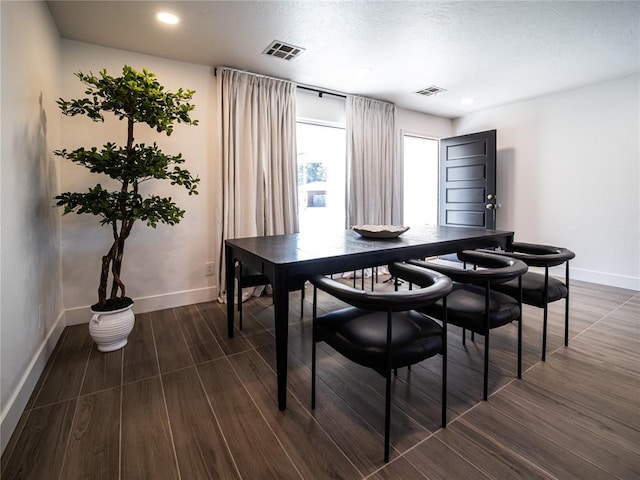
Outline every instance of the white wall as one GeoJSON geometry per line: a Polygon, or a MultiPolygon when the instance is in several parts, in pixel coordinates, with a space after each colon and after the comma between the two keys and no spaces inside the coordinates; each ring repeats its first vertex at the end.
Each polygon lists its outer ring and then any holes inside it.
{"type": "Polygon", "coordinates": [[[55,101],[59,95],[60,38],[45,4],[32,2],[1,2],[1,123],[0,280],[0,350],[1,376],[0,385],[1,445],[3,450],[24,408],[54,344],[57,340],[63,326],[62,288],[59,250],[60,223],[59,212],[52,208],[54,195],[58,192],[58,162],[51,152],[58,147],[60,122],[55,101]]]}
{"type": "MultiPolygon", "coordinates": [[[[181,87],[195,90],[193,118],[199,119],[199,126],[176,125],[172,136],[159,134],[145,125],[136,125],[136,142],[149,144],[155,141],[168,154],[182,153],[186,161],[182,166],[201,179],[198,196],[189,196],[185,189],[160,181],[150,181],[144,185],[144,191],[170,197],[186,212],[182,221],[175,226],[159,225],[155,230],[140,222],[136,224],[126,244],[122,275],[129,296],[135,300],[134,311],[141,312],[210,300],[216,297],[215,276],[205,277],[205,263],[214,259],[211,179],[215,132],[214,77],[211,67],[190,64],[72,41],[63,40],[62,98],[69,99],[83,97],[83,86],[72,73],[80,71],[97,73],[104,68],[113,76],[121,75],[124,63],[138,70],[144,67],[156,74],[159,82],[173,92],[181,87]]],[[[111,231],[106,227],[100,227],[96,216],[70,214],[63,217],[62,242],[64,297],[68,323],[86,322],[89,317],[87,307],[96,302],[101,257],[111,245],[111,231]]],[[[81,116],[63,117],[60,113],[62,126],[61,145],[66,148],[100,146],[109,141],[123,143],[126,139],[126,124],[112,117],[99,124],[81,116]]],[[[83,191],[99,182],[106,184],[110,179],[94,174],[63,159],[61,165],[61,191],[83,191]]]]}
{"type": "Polygon", "coordinates": [[[449,137],[454,135],[453,121],[451,119],[398,108],[397,111],[397,124],[402,133],[407,134],[414,134],[431,138],[438,139],[449,137]]]}
{"type": "Polygon", "coordinates": [[[465,116],[454,122],[457,135],[497,128],[498,199],[502,206],[498,213],[498,228],[515,230],[516,240],[553,244],[568,247],[577,254],[572,264],[572,276],[577,279],[640,290],[640,121],[640,77],[632,76],[465,116]]]}

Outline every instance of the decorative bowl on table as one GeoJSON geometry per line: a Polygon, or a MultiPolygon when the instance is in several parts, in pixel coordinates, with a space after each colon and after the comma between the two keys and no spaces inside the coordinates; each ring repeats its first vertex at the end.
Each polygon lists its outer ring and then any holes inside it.
{"type": "Polygon", "coordinates": [[[407,231],[410,227],[406,226],[388,225],[355,225],[351,228],[363,237],[370,238],[395,238],[407,231]]]}

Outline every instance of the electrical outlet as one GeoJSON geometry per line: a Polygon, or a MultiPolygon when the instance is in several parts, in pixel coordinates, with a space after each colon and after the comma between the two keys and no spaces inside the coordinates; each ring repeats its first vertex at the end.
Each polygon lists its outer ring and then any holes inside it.
{"type": "Polygon", "coordinates": [[[205,276],[213,276],[214,274],[214,262],[206,262],[205,265],[205,276]]]}

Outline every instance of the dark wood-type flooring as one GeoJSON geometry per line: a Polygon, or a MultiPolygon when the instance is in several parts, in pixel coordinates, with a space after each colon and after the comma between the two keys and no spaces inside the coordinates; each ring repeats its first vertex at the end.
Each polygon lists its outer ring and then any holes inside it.
{"type": "MultiPolygon", "coordinates": [[[[449,426],[440,429],[440,356],[399,372],[393,380],[391,462],[383,464],[384,379],[372,371],[351,363],[324,346],[319,349],[317,408],[310,411],[310,321],[312,288],[307,286],[304,318],[299,317],[299,292],[291,294],[288,409],[282,412],[277,409],[272,309],[270,297],[253,298],[246,303],[244,330],[228,340],[224,305],[213,302],[137,315],[135,328],[125,349],[103,355],[93,347],[85,324],[66,328],[2,457],[2,479],[280,479],[578,479],[640,479],[640,293],[579,282],[572,282],[570,347],[563,347],[563,301],[551,305],[548,360],[540,363],[542,310],[524,306],[524,375],[516,380],[516,324],[491,331],[490,398],[482,403],[482,336],[462,347],[460,329],[450,326],[448,376],[449,426]]],[[[321,294],[320,309],[335,308],[335,300],[321,294]]]]}

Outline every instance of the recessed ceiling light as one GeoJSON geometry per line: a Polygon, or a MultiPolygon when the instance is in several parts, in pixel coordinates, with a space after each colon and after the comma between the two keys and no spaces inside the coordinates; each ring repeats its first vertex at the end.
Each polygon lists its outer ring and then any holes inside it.
{"type": "Polygon", "coordinates": [[[469,105],[474,103],[475,101],[475,99],[470,97],[460,100],[463,105],[469,105]]]}
{"type": "Polygon", "coordinates": [[[168,12],[160,12],[156,14],[156,16],[157,20],[163,23],[173,25],[179,23],[179,18],[175,14],[168,12]]]}

